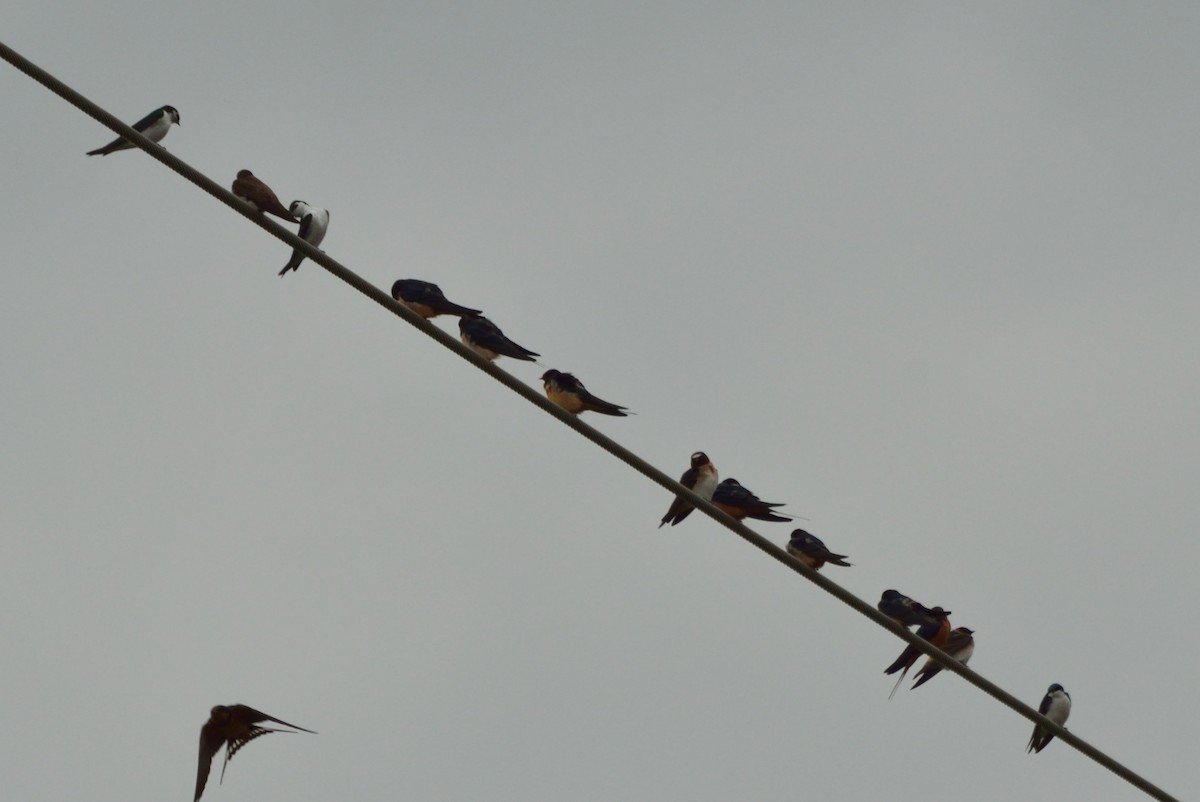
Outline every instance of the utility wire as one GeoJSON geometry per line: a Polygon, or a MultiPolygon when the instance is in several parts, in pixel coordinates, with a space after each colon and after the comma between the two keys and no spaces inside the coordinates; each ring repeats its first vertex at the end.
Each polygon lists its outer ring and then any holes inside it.
{"type": "Polygon", "coordinates": [[[788,555],[786,551],[722,511],[624,447],[561,408],[523,382],[488,361],[294,233],[260,214],[256,209],[94,103],[0,42],[0,57],[77,108],[136,145],[153,157],[351,286],[572,429],[722,525],[757,548],[920,651],[1024,717],[1047,730],[1066,743],[1152,797],[1163,802],[1180,801],[1061,726],[1040,714],[1037,710],[890,619],[873,606],[788,555]]]}

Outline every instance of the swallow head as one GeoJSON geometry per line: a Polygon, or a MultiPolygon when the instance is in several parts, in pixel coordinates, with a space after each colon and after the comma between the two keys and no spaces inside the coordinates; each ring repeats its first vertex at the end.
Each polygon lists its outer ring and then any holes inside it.
{"type": "Polygon", "coordinates": [[[223,705],[217,705],[212,708],[210,712],[210,718],[214,721],[223,721],[228,720],[231,716],[230,707],[223,705]]]}
{"type": "Polygon", "coordinates": [[[544,383],[558,382],[562,378],[563,374],[559,371],[555,369],[549,369],[541,377],[544,383]]]}
{"type": "Polygon", "coordinates": [[[305,201],[299,200],[295,200],[289,205],[289,210],[294,216],[301,217],[301,210],[308,207],[308,205],[305,201]]]}
{"type": "Polygon", "coordinates": [[[177,109],[170,105],[166,105],[161,109],[169,118],[172,123],[176,124],[180,124],[180,115],[177,109]]]}
{"type": "Polygon", "coordinates": [[[704,452],[694,452],[690,458],[690,463],[693,468],[698,468],[704,465],[709,464],[710,460],[704,452]]]}
{"type": "Polygon", "coordinates": [[[1056,692],[1065,692],[1064,688],[1061,684],[1055,683],[1048,687],[1047,695],[1051,695],[1056,692]]]}
{"type": "Polygon", "coordinates": [[[236,177],[243,180],[253,178],[253,175],[251,171],[247,169],[243,169],[238,172],[236,177]]]}

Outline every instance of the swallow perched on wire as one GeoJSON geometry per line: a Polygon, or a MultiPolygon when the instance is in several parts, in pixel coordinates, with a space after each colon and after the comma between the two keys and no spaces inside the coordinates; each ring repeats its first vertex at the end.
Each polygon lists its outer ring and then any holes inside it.
{"type": "Polygon", "coordinates": [[[462,317],[474,317],[482,314],[481,310],[471,309],[448,301],[438,285],[417,279],[401,279],[394,283],[392,289],[392,298],[422,317],[428,319],[443,314],[456,315],[462,317]]]}
{"type": "MultiPolygon", "coordinates": [[[[933,645],[940,647],[947,642],[951,630],[948,613],[938,606],[929,611],[931,615],[938,620],[934,623],[929,623],[921,625],[916,632],[917,636],[933,645]]],[[[891,699],[906,675],[921,653],[917,647],[910,644],[904,649],[900,655],[890,666],[885,669],[885,674],[889,675],[903,670],[888,698],[891,699]]]]}
{"type": "Polygon", "coordinates": [[[460,341],[484,358],[491,361],[501,356],[505,356],[524,361],[536,361],[535,357],[540,355],[525,348],[508,339],[496,325],[483,316],[459,317],[460,341]]]}
{"type": "Polygon", "coordinates": [[[711,501],[717,507],[738,520],[749,518],[766,521],[785,522],[793,519],[789,516],[782,516],[772,512],[772,508],[783,506],[783,503],[769,503],[762,500],[734,479],[730,478],[721,482],[714,491],[711,501]]]}
{"type": "Polygon", "coordinates": [[[261,722],[268,721],[308,733],[316,734],[315,732],[283,721],[241,704],[213,706],[210,712],[210,717],[200,731],[199,758],[194,802],[199,800],[205,788],[210,769],[212,759],[223,745],[226,749],[221,778],[222,782],[227,764],[242,747],[252,740],[268,733],[289,731],[256,726],[261,722]]]}
{"type": "MultiPolygon", "coordinates": [[[[300,220],[300,226],[298,236],[315,247],[322,242],[327,231],[330,220],[330,215],[328,210],[312,206],[301,200],[294,200],[289,207],[289,212],[300,220]]],[[[282,278],[289,270],[298,270],[299,266],[305,257],[298,250],[294,250],[290,259],[279,273],[282,278]]]]}
{"type": "MultiPolygon", "coordinates": [[[[974,646],[973,631],[965,627],[959,627],[951,631],[945,644],[940,647],[950,656],[965,666],[973,653],[974,646]]],[[[931,679],[943,670],[943,666],[930,657],[915,675],[915,681],[911,689],[915,689],[931,679]]]]}
{"type": "MultiPolygon", "coordinates": [[[[172,124],[180,124],[180,116],[178,111],[170,105],[166,105],[152,112],[133,124],[132,128],[153,142],[160,142],[167,134],[172,124]]],[[[98,155],[105,155],[127,149],[132,149],[137,146],[122,136],[103,147],[87,152],[87,156],[98,155]]]]}
{"type": "MultiPolygon", "coordinates": [[[[1038,712],[1060,726],[1064,726],[1071,710],[1071,698],[1062,685],[1056,683],[1050,685],[1039,706],[1038,712]]],[[[1027,752],[1039,753],[1055,738],[1054,734],[1038,723],[1034,729],[1027,748],[1027,752]]]]}
{"type": "Polygon", "coordinates": [[[571,414],[578,415],[585,411],[591,411],[612,416],[627,416],[626,408],[603,400],[590,393],[583,384],[573,374],[552,369],[546,371],[542,377],[547,398],[571,414]]]}
{"type": "Polygon", "coordinates": [[[827,563],[846,567],[850,567],[851,563],[845,562],[846,556],[832,553],[826,548],[824,543],[814,535],[802,529],[797,529],[792,532],[790,540],[786,547],[787,552],[800,562],[814,570],[818,570],[827,563]]]}
{"type": "Polygon", "coordinates": [[[933,615],[930,609],[894,589],[884,590],[876,608],[902,626],[907,627],[930,624],[939,625],[942,618],[933,615]]]}
{"type": "MultiPolygon", "coordinates": [[[[717,486],[718,476],[717,470],[704,452],[696,452],[691,455],[690,462],[691,467],[680,477],[679,483],[706,500],[711,500],[717,486]]],[[[677,496],[673,500],[669,509],[660,521],[659,528],[668,522],[673,526],[685,519],[694,508],[692,504],[677,496]]]]}
{"type": "Polygon", "coordinates": [[[289,222],[296,223],[300,222],[287,208],[283,206],[274,192],[263,182],[252,174],[250,170],[244,169],[239,171],[231,188],[234,195],[249,202],[261,213],[269,213],[289,222]]]}

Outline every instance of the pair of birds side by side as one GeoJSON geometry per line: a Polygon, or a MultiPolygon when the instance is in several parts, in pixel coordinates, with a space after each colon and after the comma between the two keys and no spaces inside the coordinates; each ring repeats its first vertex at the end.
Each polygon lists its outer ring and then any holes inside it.
{"type": "MultiPolygon", "coordinates": [[[[269,213],[289,222],[300,224],[298,236],[316,247],[323,240],[329,225],[329,212],[300,200],[293,201],[290,207],[285,208],[271,189],[248,170],[240,170],[232,186],[232,194],[249,202],[261,213],[269,213]]],[[[168,104],[153,111],[130,126],[151,141],[158,143],[166,136],[173,124],[181,124],[179,111],[168,104]]],[[[119,137],[106,145],[88,152],[88,156],[99,155],[103,156],[137,147],[134,143],[123,137],[119,137]]],[[[290,259],[280,272],[280,277],[298,268],[305,257],[295,249],[290,259]]]]}
{"type": "MultiPolygon", "coordinates": [[[[330,223],[329,210],[313,206],[302,200],[295,200],[286,209],[272,189],[247,169],[243,169],[238,172],[231,188],[233,194],[251,204],[260,214],[269,213],[288,222],[299,223],[298,236],[316,248],[324,239],[330,223]]],[[[291,257],[279,273],[280,277],[298,269],[305,257],[299,250],[294,249],[291,257]]]]}

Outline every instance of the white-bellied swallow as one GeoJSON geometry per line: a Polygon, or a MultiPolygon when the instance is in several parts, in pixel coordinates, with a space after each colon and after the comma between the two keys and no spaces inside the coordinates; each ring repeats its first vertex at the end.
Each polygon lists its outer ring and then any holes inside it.
{"type": "Polygon", "coordinates": [[[288,209],[283,206],[274,192],[263,182],[252,174],[250,170],[244,169],[239,171],[231,189],[234,195],[249,202],[261,213],[269,213],[294,224],[299,222],[288,209]]]}
{"type": "Polygon", "coordinates": [[[201,729],[198,767],[194,802],[199,800],[205,788],[213,756],[225,745],[226,751],[221,778],[222,782],[226,765],[242,747],[252,740],[268,733],[289,731],[256,726],[261,722],[268,721],[305,732],[316,734],[315,732],[283,721],[241,704],[214,706],[210,712],[210,717],[201,729]]]}
{"type": "MultiPolygon", "coordinates": [[[[951,631],[949,614],[940,607],[930,609],[930,615],[938,621],[920,625],[915,634],[935,646],[942,647],[947,641],[951,631]]],[[[910,644],[904,649],[900,655],[884,672],[888,675],[903,670],[888,698],[891,699],[912,666],[920,656],[921,652],[917,647],[910,644]]]]}
{"type": "Polygon", "coordinates": [[[549,400],[575,416],[585,411],[592,411],[611,416],[627,416],[626,408],[603,400],[590,393],[583,384],[573,374],[552,369],[546,371],[542,377],[545,392],[549,400]]]}
{"type": "MultiPolygon", "coordinates": [[[[131,127],[153,142],[160,142],[167,134],[172,124],[180,124],[180,116],[178,111],[170,105],[166,105],[157,109],[135,123],[131,127]]],[[[122,150],[136,148],[134,144],[123,137],[119,137],[105,146],[88,152],[86,155],[105,155],[122,150]]]]}
{"type": "MultiPolygon", "coordinates": [[[[690,468],[681,476],[679,483],[691,490],[705,500],[711,500],[717,486],[718,478],[717,470],[704,452],[694,452],[690,458],[690,468]]],[[[660,521],[659,528],[669,522],[673,527],[685,519],[694,509],[693,505],[676,495],[667,512],[660,521]]]]}
{"type": "MultiPolygon", "coordinates": [[[[1039,713],[1060,726],[1064,726],[1068,718],[1071,707],[1071,698],[1062,685],[1056,683],[1050,685],[1039,706],[1039,713]]],[[[1027,748],[1027,752],[1040,753],[1055,737],[1053,733],[1039,724],[1035,726],[1027,748]]]]}
{"type": "Polygon", "coordinates": [[[792,532],[790,540],[786,547],[787,552],[800,562],[815,570],[818,570],[827,563],[850,568],[851,564],[845,561],[847,555],[841,555],[830,552],[819,538],[802,529],[797,529],[792,532]]]}
{"type": "MultiPolygon", "coordinates": [[[[301,200],[294,200],[289,207],[289,212],[301,221],[298,236],[315,247],[322,242],[326,234],[330,220],[330,215],[328,210],[312,206],[301,200]]],[[[290,270],[297,270],[299,266],[305,257],[298,250],[294,250],[290,259],[280,272],[280,276],[284,275],[290,270]]]]}
{"type": "Polygon", "coordinates": [[[416,279],[400,279],[393,284],[392,295],[394,299],[420,316],[427,319],[443,314],[455,315],[462,317],[474,317],[482,314],[481,310],[472,309],[450,302],[436,284],[416,279]]]}
{"type": "Polygon", "coordinates": [[[717,507],[738,520],[742,520],[748,517],[757,520],[781,522],[793,520],[790,516],[784,516],[772,512],[772,508],[783,506],[783,503],[769,503],[763,501],[748,489],[744,487],[735,479],[730,478],[722,481],[714,491],[711,501],[717,507]]]}
{"type": "Polygon", "coordinates": [[[524,361],[536,361],[535,357],[541,355],[525,348],[508,339],[496,325],[486,318],[481,316],[459,317],[460,341],[484,358],[491,361],[501,356],[505,356],[524,361]]]}
{"type": "Polygon", "coordinates": [[[941,617],[934,616],[931,610],[913,599],[893,589],[884,591],[877,605],[878,610],[888,616],[904,627],[910,627],[916,625],[940,625],[941,617]]]}
{"type": "MultiPolygon", "coordinates": [[[[973,631],[965,627],[958,627],[951,631],[947,640],[940,648],[950,656],[965,666],[973,653],[974,646],[973,631]]],[[[942,671],[943,666],[932,658],[927,658],[926,662],[915,675],[915,679],[912,689],[916,688],[928,681],[942,671]]]]}

